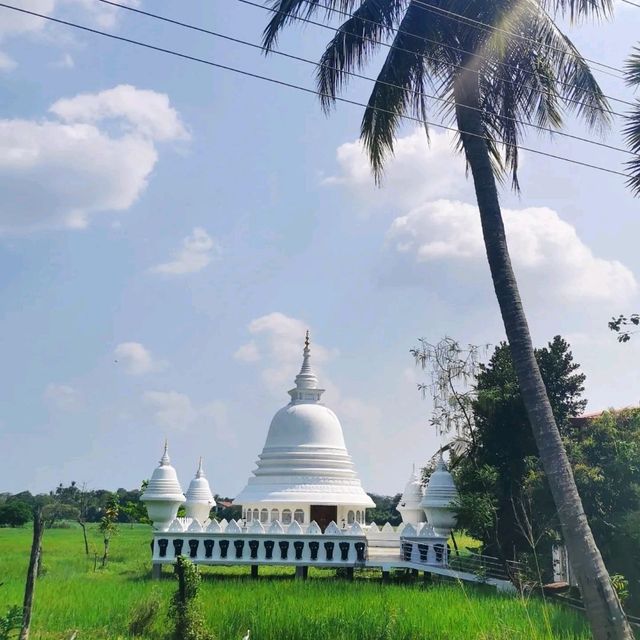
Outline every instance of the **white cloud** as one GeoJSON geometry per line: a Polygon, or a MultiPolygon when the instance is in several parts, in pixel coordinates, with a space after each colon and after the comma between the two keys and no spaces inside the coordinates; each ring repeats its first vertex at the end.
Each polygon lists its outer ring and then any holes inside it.
{"type": "MultiPolygon", "coordinates": [[[[544,293],[553,292],[564,301],[623,301],[634,295],[639,288],[632,272],[617,260],[609,260],[595,256],[590,248],[581,240],[573,226],[561,219],[558,213],[548,208],[539,207],[516,210],[503,209],[503,216],[514,267],[524,282],[544,283],[544,293]]],[[[388,240],[397,251],[411,255],[419,263],[452,260],[466,263],[486,261],[477,206],[449,200],[439,200],[416,207],[407,214],[394,220],[388,232],[388,240]]]]}
{"type": "MultiPolygon", "coordinates": [[[[78,10],[82,11],[82,19],[97,27],[108,28],[115,26],[123,12],[116,7],[97,2],[93,0],[20,0],[20,8],[47,16],[52,16],[68,10],[74,17],[78,17],[78,10]]],[[[45,19],[10,10],[3,10],[0,14],[0,37],[24,35],[41,33],[46,29],[53,29],[57,27],[45,19]]],[[[121,3],[131,6],[139,6],[139,0],[121,0],[121,3]]]]}
{"type": "MultiPolygon", "coordinates": [[[[33,16],[12,10],[4,9],[0,14],[0,37],[13,36],[42,31],[48,23],[45,19],[33,16]]],[[[22,0],[20,4],[21,8],[29,11],[33,11],[48,16],[52,15],[56,6],[56,0],[22,0]]]]}
{"type": "Polygon", "coordinates": [[[4,53],[5,52],[0,51],[0,71],[11,71],[16,68],[17,64],[11,57],[4,53]]]}
{"type": "Polygon", "coordinates": [[[81,406],[81,398],[79,392],[70,385],[54,383],[49,383],[46,387],[43,394],[43,398],[50,408],[62,411],[75,411],[81,406]]]}
{"type": "Polygon", "coordinates": [[[423,129],[416,129],[412,134],[397,139],[394,156],[388,160],[381,188],[376,188],[372,175],[369,161],[360,140],[341,145],[337,150],[337,161],[340,168],[339,174],[323,179],[324,185],[340,185],[348,188],[359,202],[365,203],[367,209],[412,206],[427,199],[441,197],[443,193],[460,197],[472,191],[465,177],[465,167],[463,158],[453,150],[453,134],[433,132],[428,143],[423,129]]]}
{"type": "Polygon", "coordinates": [[[238,348],[234,354],[234,358],[244,362],[255,362],[260,360],[261,356],[258,347],[254,341],[251,341],[238,348]]]}
{"type": "Polygon", "coordinates": [[[168,96],[154,91],[139,89],[130,85],[120,85],[111,89],[92,94],[80,94],[72,98],[58,100],[48,110],[65,122],[92,124],[100,123],[106,120],[114,120],[124,127],[124,131],[157,141],[164,141],[188,138],[188,133],[177,112],[170,104],[168,96]]]}
{"type": "Polygon", "coordinates": [[[107,211],[123,211],[131,207],[147,186],[150,175],[158,159],[157,141],[183,138],[186,134],[177,114],[164,95],[123,85],[110,90],[56,102],[50,111],[64,120],[0,120],[0,189],[4,195],[0,210],[0,232],[23,232],[53,227],[81,228],[87,226],[92,214],[107,211]],[[120,133],[114,133],[112,127],[102,129],[98,126],[106,118],[120,126],[120,133]],[[148,114],[142,114],[148,106],[148,114]]]}
{"type": "Polygon", "coordinates": [[[195,227],[191,234],[183,239],[180,248],[174,252],[174,259],[168,262],[157,265],[151,269],[152,272],[171,275],[180,275],[198,272],[210,264],[212,260],[220,255],[220,248],[217,242],[201,227],[195,227]]]}
{"type": "Polygon", "coordinates": [[[142,375],[148,373],[165,369],[167,365],[166,361],[156,359],[149,350],[140,343],[136,342],[127,342],[118,344],[114,351],[114,355],[117,360],[123,364],[126,372],[132,375],[142,375]]]}
{"type": "MultiPolygon", "coordinates": [[[[249,333],[254,337],[251,341],[241,346],[235,353],[235,357],[246,362],[260,361],[264,363],[261,374],[267,388],[275,395],[281,396],[291,385],[301,365],[305,333],[309,326],[302,320],[288,316],[280,312],[273,312],[252,320],[248,326],[249,333]]],[[[312,334],[311,354],[316,370],[334,354],[314,340],[312,334]]]]}
{"type": "Polygon", "coordinates": [[[153,410],[155,423],[166,429],[185,430],[197,419],[198,413],[194,407],[190,399],[186,394],[175,391],[146,391],[143,397],[144,402],[153,410]]]}
{"type": "Polygon", "coordinates": [[[187,394],[172,390],[170,391],[147,391],[143,396],[144,403],[152,410],[155,423],[164,429],[182,431],[197,428],[201,431],[206,430],[207,434],[215,434],[216,439],[230,445],[237,444],[235,432],[229,428],[228,408],[224,402],[217,400],[209,402],[202,406],[195,406],[191,399],[187,394]]]}
{"type": "Polygon", "coordinates": [[[75,67],[75,62],[73,58],[70,53],[66,53],[61,56],[62,57],[50,65],[54,68],[63,69],[71,69],[75,67]]]}

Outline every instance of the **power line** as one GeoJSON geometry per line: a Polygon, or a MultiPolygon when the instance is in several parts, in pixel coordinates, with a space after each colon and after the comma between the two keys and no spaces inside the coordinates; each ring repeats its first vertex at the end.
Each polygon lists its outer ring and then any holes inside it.
{"type": "MultiPolygon", "coordinates": [[[[489,24],[440,7],[421,0],[412,0],[415,5],[433,13],[438,12],[458,22],[464,22],[478,25],[476,28],[486,31],[494,31],[506,34],[528,42],[530,42],[551,50],[562,53],[566,53],[561,49],[552,45],[541,43],[532,38],[498,27],[489,24]]],[[[568,54],[576,58],[580,57],[587,62],[603,67],[603,69],[594,69],[595,71],[621,79],[624,79],[624,73],[621,69],[599,61],[574,54],[568,54]],[[604,69],[608,69],[615,72],[605,71],[604,69]]]]}
{"type": "MultiPolygon", "coordinates": [[[[441,43],[397,28],[389,28],[394,32],[408,35],[415,38],[434,43],[446,48],[462,53],[466,53],[491,62],[488,58],[467,51],[445,43],[441,43]]],[[[365,36],[358,36],[364,41],[380,45],[387,48],[416,55],[426,60],[439,61],[435,57],[424,54],[419,54],[386,42],[365,36]]],[[[317,26],[338,33],[341,28],[335,28],[317,21],[299,16],[291,16],[295,20],[317,26]]],[[[252,0],[237,0],[238,2],[270,12],[284,14],[284,11],[262,5],[252,0]]],[[[513,68],[532,77],[533,73],[510,64],[498,61],[497,64],[506,68],[513,68]]],[[[450,66],[476,74],[479,70],[451,62],[450,66]]],[[[603,94],[604,98],[631,106],[635,106],[634,103],[618,98],[603,94]]],[[[563,101],[589,108],[585,103],[565,95],[563,101]]],[[[321,8],[346,16],[353,17],[350,13],[322,5],[321,8]]],[[[545,95],[550,96],[554,95],[547,90],[531,85],[520,85],[525,87],[534,89],[545,95]]],[[[607,108],[602,110],[611,115],[626,118],[625,114],[607,108]]],[[[375,25],[382,26],[376,21],[356,16],[357,20],[375,25]]],[[[572,83],[556,79],[557,84],[569,87],[575,87],[572,83]]],[[[504,78],[503,81],[513,85],[519,85],[516,81],[504,78]]],[[[598,95],[593,90],[585,89],[583,92],[598,95]]],[[[302,0],[308,4],[309,0],[302,0]]]]}
{"type": "Polygon", "coordinates": [[[626,2],[625,3],[635,7],[640,8],[640,4],[634,2],[630,0],[622,0],[622,2],[626,2]]]}
{"type": "MultiPolygon", "coordinates": [[[[528,41],[533,42],[544,48],[548,48],[565,53],[562,49],[543,44],[532,39],[467,17],[462,14],[455,13],[427,3],[422,0],[412,0],[415,5],[425,10],[436,9],[450,15],[443,16],[452,19],[456,20],[455,15],[459,23],[462,19],[477,23],[486,27],[485,31],[489,29],[497,30],[528,41]]],[[[477,57],[484,60],[491,61],[487,57],[479,55],[475,52],[463,49],[424,37],[420,35],[396,28],[389,28],[395,32],[400,33],[456,51],[477,57]]],[[[329,12],[334,12],[340,15],[380,26],[385,26],[373,20],[353,15],[346,11],[320,4],[314,4],[309,0],[301,0],[311,6],[316,6],[329,12]]],[[[616,75],[600,69],[594,70],[624,80],[624,71],[587,58],[581,58],[586,61],[605,66],[616,71],[622,75],[616,75]]],[[[617,98],[605,95],[608,99],[633,106],[633,103],[617,98]]],[[[516,65],[497,61],[498,65],[520,70],[516,65]]],[[[572,87],[572,83],[557,79],[556,82],[565,86],[572,87]]],[[[577,59],[582,57],[575,53],[569,53],[570,56],[577,59]]],[[[270,10],[281,13],[285,12],[271,8],[270,10]]],[[[297,20],[305,20],[297,16],[297,20]]],[[[255,4],[253,1],[246,4],[255,4]]],[[[589,90],[590,94],[596,92],[589,90]]]]}
{"type": "MultiPolygon", "coordinates": [[[[98,0],[106,4],[164,22],[182,27],[262,51],[261,45],[247,41],[202,27],[136,8],[110,0],[98,0]]],[[[588,138],[568,133],[521,120],[516,118],[499,114],[494,114],[499,118],[511,121],[543,131],[623,153],[637,157],[637,154],[627,149],[604,143],[588,138]]],[[[338,71],[336,67],[282,51],[274,50],[274,54],[290,59],[312,65],[318,68],[322,67],[338,71]]],[[[408,93],[414,93],[409,89],[396,84],[377,80],[371,77],[353,72],[343,72],[354,77],[394,88],[400,89],[408,93]]],[[[421,92],[414,92],[418,95],[454,106],[460,104],[453,100],[421,92]]],[[[461,105],[471,110],[483,113],[487,113],[483,108],[461,105]]]]}
{"type": "MultiPolygon", "coordinates": [[[[1,7],[102,36],[112,39],[152,50],[224,70],[255,79],[286,87],[317,96],[327,95],[313,89],[278,79],[233,67],[173,50],[107,32],[43,14],[10,5],[0,2],[1,7]]],[[[525,151],[577,165],[582,166],[629,179],[629,175],[620,171],[551,153],[506,142],[500,142],[506,146],[515,147],[525,151]]],[[[417,117],[401,114],[400,118],[456,133],[460,133],[493,142],[493,140],[483,135],[460,130],[443,124],[430,122],[417,117]]],[[[336,101],[367,108],[367,104],[337,96],[336,101]]],[[[389,110],[374,107],[375,111],[397,115],[389,110]]]]}

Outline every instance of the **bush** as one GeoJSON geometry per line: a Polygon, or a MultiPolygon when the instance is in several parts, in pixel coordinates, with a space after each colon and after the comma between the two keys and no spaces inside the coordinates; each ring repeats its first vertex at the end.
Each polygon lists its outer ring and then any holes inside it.
{"type": "Polygon", "coordinates": [[[22,609],[17,604],[8,609],[6,615],[2,616],[0,614],[0,640],[12,640],[13,638],[17,638],[18,632],[21,628],[22,622],[22,609]]]}
{"type": "Polygon", "coordinates": [[[173,631],[170,636],[170,640],[213,640],[213,635],[206,629],[203,616],[198,601],[198,595],[200,584],[200,575],[196,566],[191,561],[179,555],[175,567],[175,572],[179,583],[177,592],[173,596],[169,612],[169,617],[174,626],[173,631]]]}
{"type": "Polygon", "coordinates": [[[26,503],[19,501],[10,501],[0,506],[0,525],[7,525],[13,527],[17,527],[22,526],[32,519],[32,510],[26,503]]]}

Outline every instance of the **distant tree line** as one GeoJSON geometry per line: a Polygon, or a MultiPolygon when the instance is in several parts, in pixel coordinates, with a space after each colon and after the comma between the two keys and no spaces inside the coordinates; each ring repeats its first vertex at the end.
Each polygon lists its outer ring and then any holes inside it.
{"type": "MultiPolygon", "coordinates": [[[[109,509],[117,506],[116,522],[121,524],[128,523],[139,523],[150,524],[144,504],[140,499],[148,481],[143,482],[140,489],[127,490],[121,487],[114,492],[103,489],[89,489],[73,481],[68,485],[60,484],[52,491],[47,494],[32,494],[29,490],[13,494],[0,492],[0,526],[18,527],[24,525],[31,520],[34,506],[40,501],[46,499],[60,508],[68,507],[66,519],[76,520],[81,525],[88,523],[100,523],[109,509]]],[[[240,517],[240,507],[232,505],[230,498],[216,495],[216,517],[230,519],[240,517]]],[[[178,515],[185,514],[183,509],[178,515]]]]}

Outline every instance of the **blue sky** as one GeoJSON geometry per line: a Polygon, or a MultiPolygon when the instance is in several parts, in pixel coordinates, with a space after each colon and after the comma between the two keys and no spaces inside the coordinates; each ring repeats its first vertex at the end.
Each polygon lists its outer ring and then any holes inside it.
{"type": "MultiPolygon", "coordinates": [[[[433,342],[448,334],[464,343],[498,343],[504,336],[480,240],[472,190],[447,135],[434,132],[431,148],[413,126],[405,127],[382,189],[375,189],[357,141],[360,109],[343,104],[327,119],[311,96],[62,27],[20,18],[0,9],[0,189],[0,335],[3,357],[0,367],[0,491],[42,491],[72,480],[97,488],[136,487],[155,467],[166,435],[183,485],[187,483],[201,454],[214,490],[231,497],[241,489],[263,444],[270,418],[284,403],[300,362],[304,329],[311,329],[314,359],[327,392],[324,399],[342,419],[346,441],[367,490],[388,493],[401,490],[414,462],[421,463],[439,444],[428,425],[429,405],[415,389],[421,378],[408,352],[420,336],[433,342]]],[[[522,194],[502,193],[511,248],[535,342],[541,346],[559,332],[568,339],[587,376],[588,410],[638,404],[640,340],[619,346],[605,325],[611,315],[639,310],[638,202],[626,192],[621,178],[524,153],[521,171],[522,194]]],[[[22,0],[20,6],[303,85],[312,85],[312,68],[117,10],[93,0],[22,0]]],[[[148,0],[138,6],[257,42],[267,13],[231,0],[181,4],[148,0]]],[[[574,40],[588,56],[620,68],[637,38],[640,10],[621,4],[612,22],[570,29],[574,40]]],[[[529,136],[528,146],[619,169],[624,155],[569,140],[529,136]]],[[[284,34],[280,49],[317,59],[328,33],[312,26],[284,34]]],[[[599,75],[607,94],[632,99],[623,81],[599,75]]],[[[360,80],[350,88],[350,98],[365,99],[369,84],[360,80]]],[[[591,135],[569,120],[569,132],[591,135]]],[[[620,145],[615,129],[602,140],[620,145]]]]}

